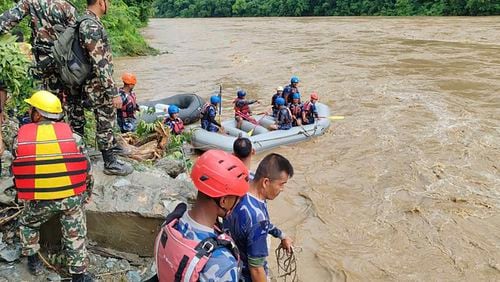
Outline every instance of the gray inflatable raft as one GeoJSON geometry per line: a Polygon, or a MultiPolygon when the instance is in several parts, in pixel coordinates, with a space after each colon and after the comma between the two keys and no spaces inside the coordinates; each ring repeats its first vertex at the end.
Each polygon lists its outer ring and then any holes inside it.
{"type": "Polygon", "coordinates": [[[149,123],[154,121],[158,119],[163,119],[167,115],[168,105],[175,105],[180,108],[179,117],[183,120],[184,124],[190,124],[195,122],[200,119],[200,115],[201,109],[205,102],[201,97],[195,94],[178,94],[173,96],[157,100],[140,103],[141,106],[145,106],[149,108],[156,108],[157,111],[160,104],[164,108],[162,111],[158,111],[154,113],[145,113],[139,116],[138,115],[138,120],[143,120],[149,123]]]}
{"type": "Polygon", "coordinates": [[[193,128],[192,144],[194,148],[199,150],[220,149],[225,151],[232,152],[233,143],[238,136],[246,137],[250,139],[256,152],[260,152],[272,149],[279,146],[296,143],[310,139],[313,137],[323,135],[325,131],[330,125],[330,108],[324,104],[317,103],[318,113],[320,117],[326,117],[318,119],[314,124],[293,127],[289,130],[276,130],[272,131],[267,129],[269,125],[274,123],[274,118],[267,116],[255,116],[261,125],[257,126],[244,120],[241,130],[236,128],[236,123],[234,119],[222,121],[222,125],[228,135],[210,132],[199,127],[193,128]],[[254,129],[252,136],[248,136],[248,131],[254,129]]]}

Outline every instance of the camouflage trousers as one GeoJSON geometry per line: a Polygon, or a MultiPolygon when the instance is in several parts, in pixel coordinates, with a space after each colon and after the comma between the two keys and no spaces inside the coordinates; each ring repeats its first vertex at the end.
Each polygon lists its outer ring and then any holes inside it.
{"type": "Polygon", "coordinates": [[[39,234],[40,226],[54,216],[61,215],[60,220],[62,227],[62,244],[66,253],[67,260],[70,273],[76,274],[85,272],[88,263],[87,258],[87,250],[85,244],[85,239],[87,232],[85,215],[83,205],[84,196],[78,195],[58,200],[39,200],[27,201],[19,219],[20,227],[20,236],[22,248],[22,255],[29,256],[35,254],[39,251],[40,247],[39,242],[39,234]]]}
{"type": "Polygon", "coordinates": [[[116,120],[116,111],[112,104],[112,101],[103,94],[95,94],[89,95],[87,100],[86,95],[80,94],[76,95],[72,94],[67,96],[68,112],[68,120],[75,133],[83,134],[86,121],[84,113],[85,104],[88,104],[94,114],[96,122],[96,139],[99,151],[108,150],[116,146],[116,142],[113,131],[116,120]]]}

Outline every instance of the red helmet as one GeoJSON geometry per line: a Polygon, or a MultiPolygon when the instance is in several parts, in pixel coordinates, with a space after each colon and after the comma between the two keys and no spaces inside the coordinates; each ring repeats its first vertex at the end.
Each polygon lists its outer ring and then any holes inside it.
{"type": "Polygon", "coordinates": [[[126,84],[131,85],[135,85],[137,81],[136,76],[134,74],[130,73],[124,73],[122,76],[122,81],[126,84]]]}
{"type": "Polygon", "coordinates": [[[310,98],[315,100],[319,100],[317,99],[319,98],[317,93],[316,92],[312,92],[310,98]]]}
{"type": "Polygon", "coordinates": [[[249,187],[248,180],[248,169],[240,159],[229,153],[219,150],[209,150],[200,156],[192,168],[191,177],[196,188],[201,192],[210,197],[215,198],[232,195],[235,196],[242,196],[247,192],[249,187]]]}

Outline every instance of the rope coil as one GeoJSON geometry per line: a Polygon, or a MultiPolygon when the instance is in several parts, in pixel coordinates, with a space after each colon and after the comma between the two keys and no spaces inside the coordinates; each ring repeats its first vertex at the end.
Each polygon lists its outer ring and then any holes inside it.
{"type": "Polygon", "coordinates": [[[278,269],[278,278],[283,278],[283,282],[284,281],[298,282],[297,273],[297,269],[295,252],[289,253],[284,249],[280,245],[275,251],[278,269]]]}

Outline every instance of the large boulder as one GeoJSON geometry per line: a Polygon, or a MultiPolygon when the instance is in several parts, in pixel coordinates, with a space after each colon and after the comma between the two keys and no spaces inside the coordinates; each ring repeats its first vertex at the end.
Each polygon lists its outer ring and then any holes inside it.
{"type": "MultiPolygon", "coordinates": [[[[143,256],[152,256],[154,240],[165,215],[172,211],[179,202],[192,202],[196,194],[191,181],[184,173],[175,178],[171,178],[163,169],[137,165],[133,173],[127,176],[110,176],[103,173],[103,161],[93,163],[93,173],[95,181],[92,200],[86,207],[88,238],[97,243],[99,246],[136,254],[143,256]]],[[[54,219],[43,227],[41,236],[46,239],[51,238],[60,238],[57,219],[54,219]]]]}

